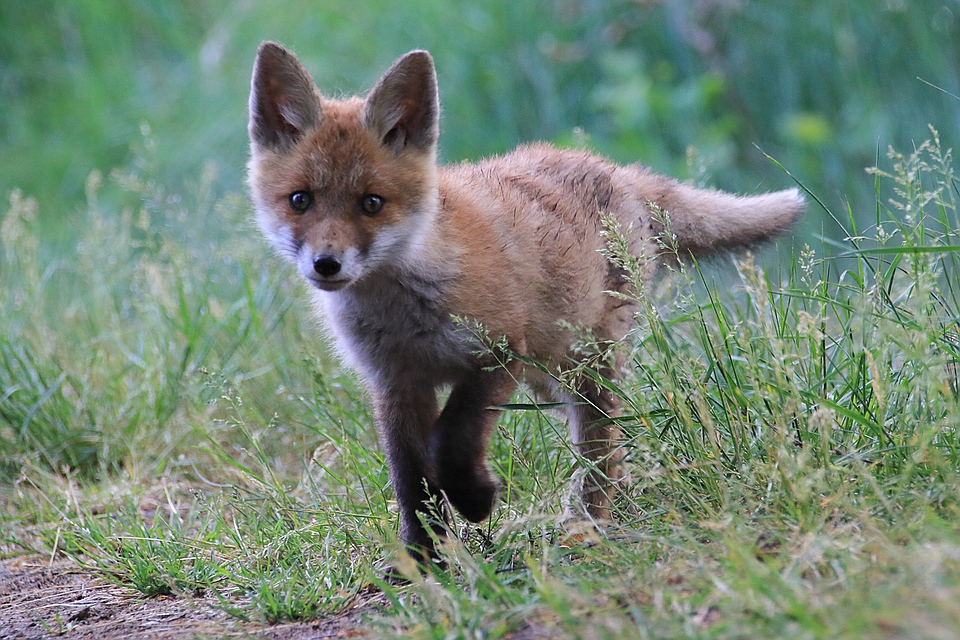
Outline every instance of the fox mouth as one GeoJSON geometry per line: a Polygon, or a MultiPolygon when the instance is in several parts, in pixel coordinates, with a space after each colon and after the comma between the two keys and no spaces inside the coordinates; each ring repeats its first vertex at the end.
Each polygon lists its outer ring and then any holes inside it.
{"type": "Polygon", "coordinates": [[[327,279],[313,278],[308,278],[309,282],[315,287],[324,291],[335,291],[343,289],[350,283],[350,279],[346,278],[327,279]]]}

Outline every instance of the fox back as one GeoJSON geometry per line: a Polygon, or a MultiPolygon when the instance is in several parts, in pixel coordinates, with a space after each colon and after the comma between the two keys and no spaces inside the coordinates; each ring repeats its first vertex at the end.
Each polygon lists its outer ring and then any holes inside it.
{"type": "MultiPolygon", "coordinates": [[[[418,515],[440,495],[472,522],[486,518],[494,504],[497,484],[486,465],[486,448],[499,405],[507,402],[520,376],[542,397],[566,402],[571,435],[588,464],[580,480],[583,505],[590,517],[609,518],[610,493],[620,479],[616,401],[607,388],[587,379],[565,388],[539,367],[525,368],[520,362],[534,360],[553,370],[571,365],[571,327],[587,328],[598,341],[620,341],[633,323],[633,306],[608,292],[627,292],[628,278],[604,256],[603,211],[613,215],[627,233],[631,252],[653,258],[662,249],[656,238],[669,231],[682,254],[700,255],[759,242],[787,229],[803,210],[803,199],[795,189],[747,197],[691,187],[638,166],[622,166],[586,151],[557,149],[545,144],[525,145],[509,154],[477,163],[438,167],[436,160],[440,108],[433,60],[425,51],[414,51],[397,60],[365,98],[325,99],[293,55],[278,44],[264,42],[257,55],[251,87],[249,131],[252,146],[248,177],[259,225],[277,252],[289,259],[311,287],[315,303],[343,358],[360,372],[367,384],[400,509],[402,539],[417,557],[431,557],[437,531],[428,531],[418,515]],[[502,361],[482,349],[461,317],[478,324],[492,337],[504,339],[509,351],[524,357],[502,361]],[[443,386],[453,388],[445,405],[439,406],[437,392],[443,386]]],[[[616,366],[600,373],[615,378],[616,366]]]]}

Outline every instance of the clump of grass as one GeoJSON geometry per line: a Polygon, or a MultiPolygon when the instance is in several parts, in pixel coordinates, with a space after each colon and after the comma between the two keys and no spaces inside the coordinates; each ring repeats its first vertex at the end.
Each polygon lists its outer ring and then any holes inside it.
{"type": "Polygon", "coordinates": [[[237,225],[240,206],[236,198],[216,204],[212,192],[212,174],[194,187],[190,201],[168,193],[134,173],[117,173],[107,182],[96,172],[87,182],[87,221],[74,253],[42,265],[35,226],[35,203],[14,192],[2,223],[3,339],[0,343],[0,417],[0,464],[9,477],[29,458],[51,469],[91,477],[146,463],[164,469],[172,440],[189,436],[188,419],[210,414],[210,402],[218,393],[217,384],[241,374],[236,365],[256,355],[261,337],[269,335],[283,319],[291,299],[281,296],[266,270],[200,239],[203,230],[185,230],[186,215],[206,215],[237,225]],[[99,192],[109,188],[111,206],[105,211],[99,192]],[[171,441],[157,444],[154,434],[165,430],[171,441]]]}
{"type": "Polygon", "coordinates": [[[7,452],[0,466],[0,472],[7,478],[18,471],[24,455],[31,451],[51,468],[96,468],[99,454],[99,434],[88,410],[73,401],[83,386],[57,363],[40,357],[32,349],[30,344],[0,339],[0,386],[3,390],[0,405],[0,419],[4,426],[0,431],[0,446],[7,452]]]}
{"type": "Polygon", "coordinates": [[[145,522],[143,513],[135,509],[113,518],[84,514],[77,528],[63,533],[60,542],[65,550],[89,558],[98,570],[113,581],[132,587],[145,596],[172,595],[202,596],[208,589],[214,588],[225,579],[225,564],[222,560],[223,548],[211,515],[192,510],[182,514],[154,514],[150,523],[145,522]]]}

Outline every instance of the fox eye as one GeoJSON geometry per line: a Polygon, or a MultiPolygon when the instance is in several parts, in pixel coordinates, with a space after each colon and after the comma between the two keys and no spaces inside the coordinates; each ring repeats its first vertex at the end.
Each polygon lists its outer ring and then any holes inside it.
{"type": "Polygon", "coordinates": [[[385,203],[384,199],[380,196],[375,194],[366,194],[360,198],[360,207],[365,214],[370,216],[378,214],[382,209],[385,203]]]}
{"type": "Polygon", "coordinates": [[[302,191],[297,191],[290,195],[289,202],[292,209],[298,212],[304,212],[312,205],[312,197],[309,192],[300,190],[302,191]]]}

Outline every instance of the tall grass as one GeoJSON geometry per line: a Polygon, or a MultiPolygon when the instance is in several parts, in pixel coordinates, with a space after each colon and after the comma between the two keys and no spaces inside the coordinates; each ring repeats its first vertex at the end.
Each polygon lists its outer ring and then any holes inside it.
{"type": "Polygon", "coordinates": [[[482,526],[454,521],[444,546],[448,567],[425,577],[402,565],[412,583],[402,587],[383,581],[385,563],[404,557],[396,540],[394,504],[363,392],[328,356],[296,282],[255,237],[243,199],[214,194],[212,172],[179,194],[167,191],[142,170],[90,175],[79,251],[70,259],[42,263],[35,202],[16,192],[2,217],[0,261],[0,471],[0,554],[61,554],[145,596],[205,597],[238,618],[265,623],[333,616],[381,591],[381,609],[367,614],[372,633],[386,637],[501,637],[524,630],[571,638],[774,637],[950,637],[960,626],[960,440],[958,436],[958,194],[952,159],[934,132],[930,141],[878,164],[875,223],[862,229],[854,212],[830,215],[844,227],[845,241],[802,250],[787,267],[766,269],[748,254],[736,262],[736,286],[719,288],[704,269],[691,264],[661,279],[653,297],[641,296],[636,333],[628,343],[630,373],[614,389],[623,398],[628,478],[616,503],[616,523],[601,531],[564,516],[571,478],[583,470],[556,417],[517,397],[501,422],[490,459],[502,481],[501,506],[482,526]]]}

